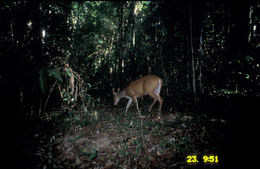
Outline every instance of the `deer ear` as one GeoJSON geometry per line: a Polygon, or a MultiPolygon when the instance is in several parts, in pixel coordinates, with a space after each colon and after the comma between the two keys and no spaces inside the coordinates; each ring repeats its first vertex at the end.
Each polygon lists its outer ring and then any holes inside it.
{"type": "Polygon", "coordinates": [[[112,94],[115,95],[116,95],[115,90],[114,92],[114,88],[112,88],[112,94]]]}

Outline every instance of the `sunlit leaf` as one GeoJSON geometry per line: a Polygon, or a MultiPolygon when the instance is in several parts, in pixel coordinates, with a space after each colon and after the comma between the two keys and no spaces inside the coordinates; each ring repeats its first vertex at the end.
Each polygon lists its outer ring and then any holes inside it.
{"type": "Polygon", "coordinates": [[[90,160],[94,159],[97,155],[97,151],[98,150],[94,149],[91,154],[89,158],[89,160],[90,160]]]}
{"type": "Polygon", "coordinates": [[[254,60],[251,56],[247,55],[246,58],[247,61],[253,61],[254,60]]]}

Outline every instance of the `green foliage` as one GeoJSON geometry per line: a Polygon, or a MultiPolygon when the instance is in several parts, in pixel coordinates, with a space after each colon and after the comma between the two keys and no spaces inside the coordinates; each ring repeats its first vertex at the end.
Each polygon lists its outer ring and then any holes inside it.
{"type": "MultiPolygon", "coordinates": [[[[165,150],[170,149],[176,152],[185,154],[195,149],[196,140],[205,143],[210,137],[210,132],[221,136],[214,127],[215,132],[207,129],[205,122],[209,115],[205,115],[195,120],[183,119],[183,114],[179,113],[179,109],[185,112],[191,107],[185,105],[191,105],[191,80],[195,81],[194,88],[198,92],[193,95],[200,97],[212,95],[217,96],[242,95],[259,96],[260,84],[259,31],[259,18],[258,14],[259,2],[253,1],[244,1],[235,6],[231,2],[219,1],[191,1],[187,4],[180,0],[168,1],[52,1],[0,1],[0,66],[2,70],[0,77],[0,84],[4,98],[8,96],[15,99],[8,109],[13,109],[15,113],[20,112],[19,116],[10,116],[11,122],[13,117],[20,118],[23,114],[25,119],[35,116],[37,120],[53,120],[60,128],[65,129],[69,126],[74,125],[78,127],[95,126],[102,120],[110,118],[112,113],[116,113],[112,120],[120,134],[129,131],[134,137],[123,139],[121,153],[125,156],[129,156],[129,145],[136,146],[133,149],[136,159],[147,147],[146,143],[155,137],[160,139],[156,142],[159,154],[165,150]],[[154,120],[148,121],[144,120],[142,124],[135,113],[126,115],[110,106],[112,96],[111,87],[125,87],[130,81],[148,74],[157,74],[165,81],[162,90],[162,96],[165,100],[164,109],[170,109],[170,113],[177,112],[174,121],[164,120],[163,123],[154,120]],[[133,130],[142,130],[142,139],[135,137],[133,130]],[[165,134],[174,134],[167,138],[161,139],[165,134]],[[149,133],[153,137],[146,137],[149,133]],[[48,112],[53,109],[60,110],[48,112]],[[191,79],[193,72],[195,77],[191,79]],[[194,63],[190,62],[193,57],[194,63]],[[194,65],[195,71],[191,70],[194,65]],[[101,107],[105,109],[96,110],[101,107]]],[[[48,161],[42,166],[35,168],[62,168],[54,162],[53,152],[47,150],[43,158],[48,161]]],[[[93,161],[97,155],[97,150],[92,148],[87,151],[82,150],[82,154],[89,156],[88,161],[93,161]]],[[[52,137],[49,141],[49,149],[53,149],[56,137],[52,137]]],[[[68,141],[73,144],[85,135],[79,135],[68,141]]],[[[111,126],[105,124],[107,130],[111,126]]],[[[66,160],[65,165],[71,161],[66,160]]],[[[215,109],[209,105],[209,109],[215,109]]],[[[93,128],[87,131],[93,132],[93,128]]],[[[111,127],[112,132],[116,129],[111,127]]]]}
{"type": "Polygon", "coordinates": [[[59,68],[55,69],[49,69],[45,70],[48,72],[49,77],[53,77],[60,82],[63,82],[61,74],[61,70],[60,72],[61,69],[59,68]]]}
{"type": "Polygon", "coordinates": [[[95,149],[94,148],[91,152],[87,151],[81,151],[81,154],[85,155],[89,155],[89,159],[90,161],[94,159],[95,157],[96,159],[97,154],[97,150],[95,149]]]}
{"type": "Polygon", "coordinates": [[[46,79],[44,78],[46,78],[44,74],[44,71],[41,69],[39,72],[39,77],[38,75],[39,79],[39,85],[41,90],[43,94],[46,94],[46,79]]]}
{"type": "MultiPolygon", "coordinates": [[[[237,20],[235,15],[239,8],[224,2],[209,2],[199,1],[198,6],[191,2],[192,10],[193,31],[191,36],[187,25],[189,15],[187,5],[177,0],[172,2],[156,1],[127,1],[123,2],[101,1],[61,1],[34,3],[30,1],[1,1],[1,15],[0,20],[2,24],[1,30],[1,55],[7,59],[12,55],[16,63],[11,63],[19,67],[31,65],[22,77],[24,81],[30,69],[38,76],[36,82],[41,92],[45,95],[55,79],[60,83],[67,83],[67,78],[72,76],[71,71],[64,72],[62,64],[67,64],[87,82],[100,91],[92,93],[94,97],[109,97],[108,91],[114,86],[123,87],[130,81],[142,75],[156,74],[162,77],[165,81],[163,88],[167,88],[169,97],[174,98],[177,94],[181,103],[184,94],[189,93],[189,84],[191,80],[190,59],[188,55],[190,48],[187,42],[188,38],[194,38],[194,54],[196,66],[195,74],[197,91],[201,92],[200,82],[205,93],[214,93],[214,90],[228,89],[238,85],[240,94],[250,91],[257,94],[260,90],[254,86],[259,86],[259,67],[257,33],[254,29],[259,27],[259,19],[256,14],[255,9],[248,17],[248,11],[241,13],[241,21],[237,20]],[[243,41],[241,45],[237,32],[241,33],[243,41]],[[246,29],[239,29],[244,25],[248,25],[246,29]],[[37,6],[38,4],[39,11],[32,9],[37,6]],[[47,33],[43,38],[42,34],[43,30],[47,33]],[[40,66],[41,70],[32,68],[40,66]]],[[[243,2],[249,7],[256,9],[259,3],[243,2]]],[[[16,79],[21,74],[16,73],[16,79]]],[[[67,94],[66,102],[70,99],[67,94]]]]}

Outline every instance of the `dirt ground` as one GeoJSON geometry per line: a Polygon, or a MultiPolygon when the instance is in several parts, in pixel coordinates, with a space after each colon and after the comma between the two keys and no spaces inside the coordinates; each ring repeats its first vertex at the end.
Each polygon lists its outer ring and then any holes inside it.
{"type": "MultiPolygon", "coordinates": [[[[225,124],[225,120],[214,119],[210,119],[202,115],[196,116],[190,116],[178,113],[158,115],[156,112],[152,114],[144,113],[140,116],[135,111],[125,114],[118,109],[105,108],[101,111],[92,111],[96,118],[95,122],[85,124],[80,120],[69,127],[63,132],[57,133],[53,140],[53,152],[54,163],[56,168],[143,168],[187,168],[197,166],[205,165],[202,159],[202,155],[207,155],[209,154],[217,156],[219,148],[219,142],[223,141],[225,124]],[[198,162],[186,162],[191,155],[196,156],[198,162]],[[222,131],[222,135],[217,134],[222,131]]],[[[210,164],[212,166],[219,166],[218,162],[210,164]]]]}

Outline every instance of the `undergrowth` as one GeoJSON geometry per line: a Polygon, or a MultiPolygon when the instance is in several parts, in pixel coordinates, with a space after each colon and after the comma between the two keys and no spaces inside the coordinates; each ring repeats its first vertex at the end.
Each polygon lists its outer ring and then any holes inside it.
{"type": "Polygon", "coordinates": [[[183,113],[175,113],[173,114],[165,112],[160,116],[155,112],[152,114],[145,112],[139,117],[135,109],[131,109],[127,114],[121,111],[121,109],[108,106],[100,105],[98,109],[91,109],[83,113],[72,116],[62,116],[63,112],[55,121],[55,127],[49,140],[39,148],[39,152],[42,158],[42,163],[45,168],[103,168],[157,168],[188,167],[186,161],[188,155],[193,154],[200,155],[210,153],[217,153],[219,148],[216,142],[223,140],[224,133],[220,134],[216,128],[221,129],[220,132],[224,132],[225,124],[218,122],[212,122],[209,117],[205,117],[205,115],[188,116],[183,113]]]}

